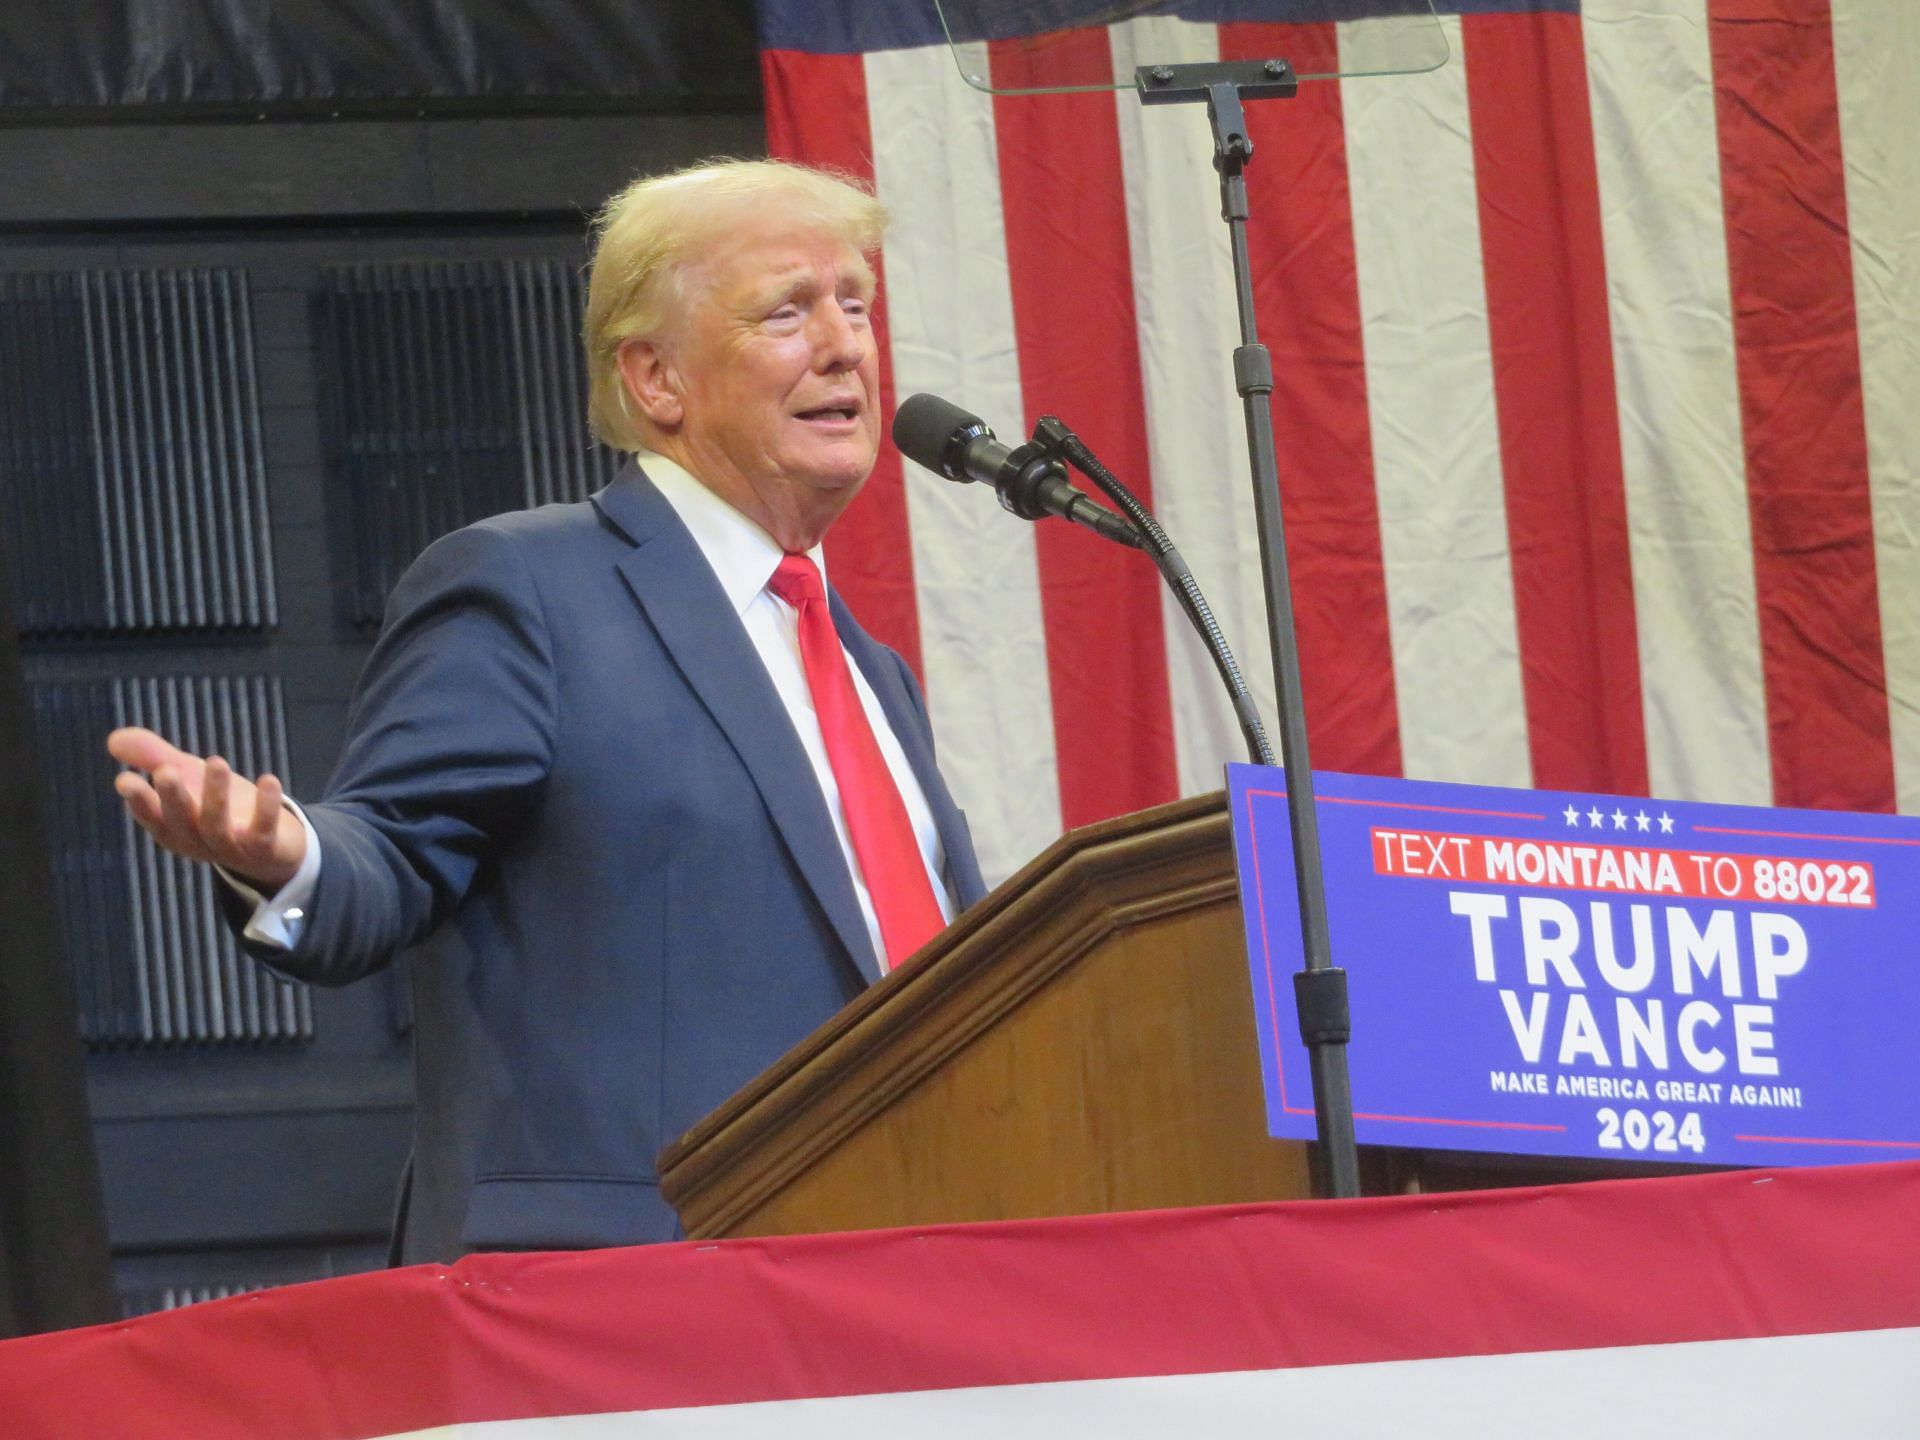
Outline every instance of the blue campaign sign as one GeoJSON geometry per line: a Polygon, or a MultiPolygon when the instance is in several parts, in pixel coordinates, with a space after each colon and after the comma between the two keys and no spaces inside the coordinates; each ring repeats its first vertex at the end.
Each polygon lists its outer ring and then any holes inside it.
{"type": "MultiPolygon", "coordinates": [[[[1822,1164],[1920,1156],[1920,821],[1910,817],[1767,809],[1443,784],[1327,773],[1316,775],[1333,962],[1348,970],[1353,1024],[1349,1056],[1358,1140],[1391,1146],[1745,1165],[1822,1164]]],[[[1228,784],[1272,1135],[1313,1139],[1312,1082],[1291,999],[1302,953],[1283,771],[1232,764],[1228,784]]]]}

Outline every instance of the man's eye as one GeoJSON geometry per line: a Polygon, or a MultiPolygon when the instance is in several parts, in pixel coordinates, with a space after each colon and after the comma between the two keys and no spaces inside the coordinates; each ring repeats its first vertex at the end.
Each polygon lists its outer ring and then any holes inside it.
{"type": "Polygon", "coordinates": [[[841,305],[844,312],[851,317],[865,317],[869,311],[869,305],[867,301],[857,298],[851,297],[842,300],[841,305]]]}

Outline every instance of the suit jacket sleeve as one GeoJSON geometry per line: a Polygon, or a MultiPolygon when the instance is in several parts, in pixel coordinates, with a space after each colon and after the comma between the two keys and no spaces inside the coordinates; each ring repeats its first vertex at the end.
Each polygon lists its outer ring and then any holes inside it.
{"type": "Polygon", "coordinates": [[[323,866],[304,932],[291,952],[255,952],[289,974],[326,984],[344,983],[378,969],[444,919],[460,901],[492,847],[504,842],[538,801],[553,758],[557,696],[548,630],[535,580],[512,538],[483,522],[436,541],[408,570],[390,597],[384,627],[356,692],[341,760],[324,800],[305,808],[321,843],[323,866]]]}

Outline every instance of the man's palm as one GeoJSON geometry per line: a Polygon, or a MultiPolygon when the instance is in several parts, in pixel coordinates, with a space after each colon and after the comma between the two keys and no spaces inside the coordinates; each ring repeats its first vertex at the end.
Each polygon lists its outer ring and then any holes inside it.
{"type": "Polygon", "coordinates": [[[116,777],[115,787],[131,816],[163,847],[188,859],[218,864],[270,894],[279,890],[296,872],[306,852],[306,830],[287,806],[279,779],[268,773],[253,782],[235,774],[221,756],[202,758],[178,749],[153,731],[130,726],[112,732],[107,743],[110,754],[130,769],[116,777]]]}

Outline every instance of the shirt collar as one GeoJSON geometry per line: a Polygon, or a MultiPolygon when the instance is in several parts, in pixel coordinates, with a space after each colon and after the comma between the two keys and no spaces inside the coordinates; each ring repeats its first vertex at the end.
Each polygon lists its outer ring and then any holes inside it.
{"type": "MultiPolygon", "coordinates": [[[[767,585],[785,552],[757,523],[725,501],[677,462],[651,451],[636,451],[634,458],[691,533],[737,613],[742,615],[767,585]]],[[[822,546],[816,544],[807,554],[819,569],[825,582],[825,564],[822,546]]]]}

